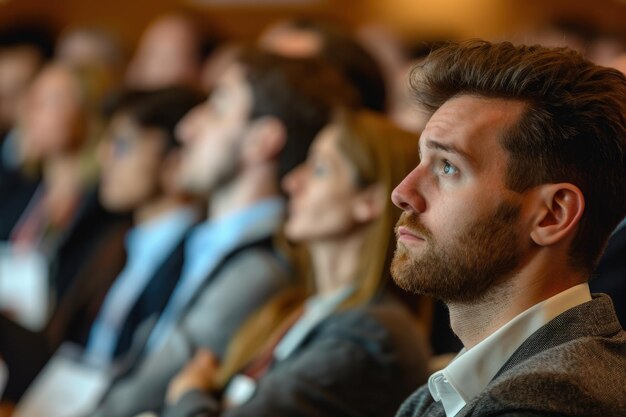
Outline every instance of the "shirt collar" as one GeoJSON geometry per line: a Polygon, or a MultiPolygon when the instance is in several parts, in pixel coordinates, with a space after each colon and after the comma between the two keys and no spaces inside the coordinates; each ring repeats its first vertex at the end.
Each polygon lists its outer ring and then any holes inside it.
{"type": "Polygon", "coordinates": [[[130,264],[136,260],[154,256],[162,250],[166,250],[175,244],[197,219],[196,211],[191,206],[183,206],[178,208],[171,210],[149,221],[140,224],[132,228],[127,234],[125,240],[125,244],[130,264]]]}
{"type": "Polygon", "coordinates": [[[210,219],[194,228],[189,237],[185,250],[185,254],[192,259],[205,256],[207,248],[230,247],[249,242],[261,237],[271,235],[278,230],[284,218],[285,208],[285,201],[280,196],[266,199],[247,207],[217,219],[210,219]]]}
{"type": "Polygon", "coordinates": [[[355,289],[353,285],[346,285],[327,294],[320,294],[311,296],[305,303],[305,312],[314,311],[332,312],[336,307],[353,293],[355,289]]]}
{"type": "Polygon", "coordinates": [[[472,348],[466,351],[462,350],[459,354],[446,368],[431,375],[428,382],[428,388],[435,401],[442,401],[447,417],[451,417],[455,415],[471,400],[486,388],[489,383],[505,363],[529,336],[553,319],[567,310],[591,300],[590,290],[587,283],[581,283],[533,306],[520,314],[472,348]]]}
{"type": "Polygon", "coordinates": [[[614,234],[621,230],[622,229],[626,227],[626,216],[619,224],[615,229],[613,233],[614,234]]]}
{"type": "Polygon", "coordinates": [[[350,296],[356,288],[352,285],[347,285],[328,294],[311,296],[304,304],[304,311],[302,315],[298,320],[287,332],[275,348],[273,354],[274,358],[279,361],[287,358],[296,350],[312,330],[320,323],[334,312],[340,304],[350,296]]]}

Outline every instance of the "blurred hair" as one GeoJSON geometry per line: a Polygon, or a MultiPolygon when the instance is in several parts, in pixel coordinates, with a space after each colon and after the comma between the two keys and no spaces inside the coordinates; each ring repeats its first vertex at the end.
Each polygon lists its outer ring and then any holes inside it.
{"type": "Polygon", "coordinates": [[[386,106],[386,91],[385,82],[382,71],[375,59],[351,34],[334,24],[314,20],[302,19],[296,19],[290,25],[293,29],[313,32],[321,37],[321,47],[320,56],[329,61],[346,79],[352,83],[358,92],[361,104],[365,107],[375,111],[384,111],[386,106]]]}
{"type": "Polygon", "coordinates": [[[121,113],[129,117],[140,126],[144,128],[157,128],[166,136],[166,150],[181,146],[175,137],[175,127],[186,113],[204,100],[201,94],[193,89],[182,87],[171,87],[154,90],[127,90],[117,93],[109,99],[105,111],[108,117],[121,113]]]}
{"type": "Polygon", "coordinates": [[[19,23],[0,29],[0,48],[6,48],[27,46],[33,48],[38,51],[43,62],[52,58],[54,53],[54,34],[47,24],[40,22],[32,22],[30,23],[19,23]]]}
{"type": "Polygon", "coordinates": [[[520,119],[499,139],[510,157],[505,177],[507,186],[514,191],[522,192],[540,184],[566,182],[577,186],[585,196],[585,210],[569,252],[571,265],[589,273],[593,270],[611,232],[626,213],[626,178],[624,149],[626,138],[626,78],[619,71],[595,65],[576,52],[566,48],[549,48],[538,46],[515,46],[507,42],[499,43],[474,40],[460,43],[452,43],[433,52],[413,73],[412,85],[416,99],[432,113],[449,99],[463,94],[519,101],[527,105],[520,119]]]}
{"type": "MultiPolygon", "coordinates": [[[[383,195],[389,197],[393,190],[418,163],[417,151],[419,138],[416,134],[400,129],[384,117],[372,112],[362,111],[357,112],[339,111],[333,121],[333,125],[339,127],[338,141],[339,149],[354,168],[356,185],[362,189],[375,185],[383,186],[383,195]]],[[[384,210],[380,216],[365,226],[367,236],[361,251],[359,270],[356,276],[356,292],[344,302],[344,306],[363,304],[372,298],[388,281],[389,269],[395,247],[394,227],[402,211],[394,205],[390,198],[386,198],[384,210]]]]}
{"type": "MultiPolygon", "coordinates": [[[[41,77],[47,77],[51,73],[61,73],[69,79],[71,87],[66,91],[65,96],[75,102],[76,114],[66,132],[68,136],[64,140],[62,152],[76,153],[80,154],[81,163],[85,178],[87,182],[93,180],[97,175],[97,164],[95,160],[95,150],[103,131],[103,121],[99,110],[102,102],[103,96],[110,85],[101,77],[101,73],[85,68],[75,68],[57,60],[53,60],[46,64],[40,71],[30,87],[25,99],[27,103],[35,83],[41,77]]],[[[30,173],[38,171],[42,163],[53,155],[47,154],[42,154],[39,145],[29,142],[24,135],[33,125],[29,123],[27,115],[36,110],[27,110],[30,106],[26,103],[21,113],[19,124],[23,146],[23,168],[25,172],[30,173]]],[[[54,134],[54,132],[45,132],[45,134],[54,134]]]]}
{"type": "Polygon", "coordinates": [[[280,56],[249,47],[242,50],[236,62],[242,65],[252,92],[252,102],[251,119],[267,116],[274,116],[284,124],[287,134],[287,139],[279,157],[278,172],[279,179],[296,166],[305,160],[309,146],[321,128],[327,124],[331,116],[332,109],[337,106],[351,106],[356,104],[355,92],[335,70],[319,58],[290,58],[280,56]]]}
{"type": "MultiPolygon", "coordinates": [[[[418,136],[400,129],[383,117],[368,111],[354,111],[340,110],[334,116],[331,123],[338,128],[338,147],[354,170],[356,187],[363,189],[374,185],[383,187],[384,195],[389,196],[394,187],[418,164],[417,148],[418,136]]],[[[395,246],[394,226],[400,215],[401,210],[394,206],[389,198],[386,198],[384,211],[378,218],[363,226],[366,230],[358,270],[355,274],[355,292],[339,308],[344,309],[366,304],[378,294],[389,280],[389,268],[395,246]]],[[[216,380],[217,387],[224,387],[230,378],[251,360],[267,342],[269,337],[294,310],[301,306],[307,294],[305,280],[301,276],[300,287],[286,290],[269,302],[243,326],[230,344],[216,380]]]]}

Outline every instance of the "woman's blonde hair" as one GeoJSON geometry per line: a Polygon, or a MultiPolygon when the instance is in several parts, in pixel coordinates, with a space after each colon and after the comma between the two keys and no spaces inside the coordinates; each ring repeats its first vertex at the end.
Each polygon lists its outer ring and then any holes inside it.
{"type": "Polygon", "coordinates": [[[343,303],[342,307],[349,307],[366,303],[388,282],[390,265],[395,247],[395,238],[394,227],[402,211],[391,202],[391,192],[418,163],[418,136],[397,127],[386,118],[373,112],[365,111],[351,112],[343,110],[337,112],[333,123],[338,129],[338,141],[339,149],[354,168],[356,185],[364,189],[371,186],[381,187],[385,200],[384,209],[380,216],[365,226],[366,237],[362,248],[359,269],[355,277],[356,291],[343,303]]]}
{"type": "MultiPolygon", "coordinates": [[[[390,198],[391,191],[417,163],[418,136],[398,128],[384,117],[373,112],[363,110],[357,111],[342,110],[337,111],[331,123],[338,131],[337,143],[341,152],[353,167],[357,188],[364,189],[375,186],[382,187],[382,191],[386,197],[383,211],[379,217],[362,227],[366,228],[361,260],[355,279],[355,292],[339,307],[343,309],[353,307],[367,303],[377,294],[389,279],[389,267],[395,245],[394,226],[400,215],[400,210],[393,205],[390,198]]],[[[267,345],[269,337],[294,310],[301,306],[309,291],[305,280],[301,279],[300,284],[281,293],[263,307],[244,324],[229,346],[215,381],[217,387],[223,388],[234,374],[239,371],[262,349],[267,345]]]]}

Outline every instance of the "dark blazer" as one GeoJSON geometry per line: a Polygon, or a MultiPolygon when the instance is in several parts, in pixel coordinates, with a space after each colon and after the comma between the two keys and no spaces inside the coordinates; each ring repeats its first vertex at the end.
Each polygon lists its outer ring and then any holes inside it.
{"type": "Polygon", "coordinates": [[[0,157],[0,241],[7,241],[13,229],[31,200],[40,182],[39,175],[28,176],[17,170],[7,168],[0,157]]]}
{"type": "MultiPolygon", "coordinates": [[[[626,335],[618,321],[610,298],[602,294],[594,294],[593,300],[566,311],[539,329],[522,344],[478,397],[471,400],[455,417],[482,416],[520,416],[622,417],[626,415],[626,335]]],[[[425,385],[409,398],[398,413],[397,417],[446,416],[440,401],[435,403],[425,385]]]]}
{"type": "Polygon", "coordinates": [[[95,255],[102,255],[99,251],[103,244],[108,244],[107,240],[110,235],[111,229],[127,230],[131,225],[130,213],[119,214],[110,212],[102,206],[98,196],[98,186],[94,185],[86,191],[72,221],[65,231],[58,237],[50,268],[50,280],[57,300],[63,300],[66,291],[74,285],[74,281],[84,269],[89,267],[89,262],[93,262],[95,255]]]}
{"type": "Polygon", "coordinates": [[[623,328],[626,326],[626,225],[612,235],[589,284],[592,292],[605,293],[611,296],[619,320],[623,328]]]}
{"type": "Polygon", "coordinates": [[[375,304],[334,314],[320,323],[289,358],[275,364],[259,382],[255,394],[246,404],[221,412],[217,401],[197,391],[190,391],[175,405],[166,410],[162,416],[173,417],[227,416],[231,417],[330,416],[334,417],[351,416],[366,416],[379,417],[392,416],[404,398],[426,379],[426,358],[424,351],[425,344],[417,330],[415,321],[399,303],[389,298],[375,304]]]}
{"type": "Polygon", "coordinates": [[[136,331],[140,325],[145,320],[155,315],[160,316],[169,301],[170,297],[180,278],[184,259],[184,244],[185,240],[183,238],[157,270],[131,310],[123,326],[115,351],[115,357],[117,358],[125,354],[130,349],[136,331]]]}

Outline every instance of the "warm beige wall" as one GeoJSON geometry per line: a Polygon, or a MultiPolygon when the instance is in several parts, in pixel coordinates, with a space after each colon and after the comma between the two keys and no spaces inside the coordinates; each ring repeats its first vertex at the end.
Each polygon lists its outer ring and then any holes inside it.
{"type": "MultiPolygon", "coordinates": [[[[483,36],[499,32],[511,19],[511,9],[505,5],[511,0],[321,0],[312,6],[287,8],[283,7],[268,8],[260,7],[239,8],[226,6],[214,7],[191,6],[193,10],[204,16],[223,32],[236,37],[252,37],[267,23],[279,18],[297,14],[314,15],[329,15],[336,19],[351,24],[376,18],[397,26],[402,33],[409,35],[427,33],[457,33],[461,35],[483,36]]],[[[142,29],[156,15],[181,6],[189,7],[189,3],[175,0],[5,0],[0,5],[0,26],[30,13],[45,14],[60,25],[81,23],[107,26],[128,42],[134,42],[142,29]]]]}
{"type": "MultiPolygon", "coordinates": [[[[378,20],[396,27],[408,39],[442,37],[475,37],[496,38],[506,35],[513,35],[554,15],[571,15],[577,18],[595,19],[597,26],[618,32],[626,30],[626,3],[622,0],[358,0],[322,0],[312,1],[313,5],[288,7],[236,7],[228,6],[212,7],[190,6],[191,0],[0,0],[0,26],[17,21],[30,14],[46,15],[60,27],[69,24],[92,24],[107,27],[119,36],[127,46],[132,46],[149,21],[159,14],[182,7],[190,8],[227,36],[246,38],[254,36],[268,23],[276,19],[300,14],[316,16],[324,15],[349,24],[378,20]]],[[[256,0],[261,5],[264,0],[256,0]]]]}
{"type": "Polygon", "coordinates": [[[493,38],[524,28],[536,13],[534,8],[521,8],[518,1],[512,0],[367,0],[368,5],[367,10],[371,19],[378,19],[392,24],[404,35],[410,37],[418,37],[447,36],[464,38],[475,37],[493,38]]]}

